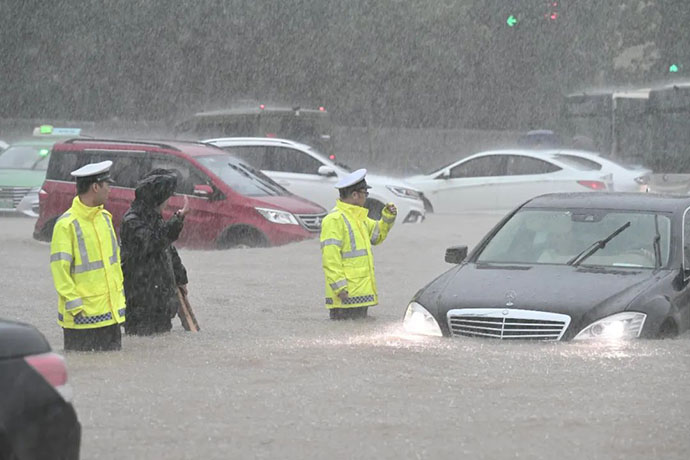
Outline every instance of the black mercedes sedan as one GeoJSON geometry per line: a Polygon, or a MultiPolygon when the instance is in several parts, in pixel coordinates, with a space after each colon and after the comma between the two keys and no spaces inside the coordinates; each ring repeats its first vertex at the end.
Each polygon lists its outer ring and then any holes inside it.
{"type": "Polygon", "coordinates": [[[403,325],[408,332],[426,335],[548,340],[609,340],[672,337],[690,328],[690,247],[689,196],[624,193],[547,194],[534,198],[507,215],[488,233],[468,256],[466,245],[447,248],[446,261],[456,265],[416,293],[404,314],[403,325]]]}

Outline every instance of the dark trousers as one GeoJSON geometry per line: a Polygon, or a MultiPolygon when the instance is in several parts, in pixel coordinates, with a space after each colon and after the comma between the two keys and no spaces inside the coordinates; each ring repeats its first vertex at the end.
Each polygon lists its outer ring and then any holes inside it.
{"type": "Polygon", "coordinates": [[[64,351],[115,351],[121,349],[121,333],[120,324],[114,324],[108,326],[90,329],[73,329],[63,328],[64,338],[64,351]]]}
{"type": "Polygon", "coordinates": [[[355,319],[366,318],[367,314],[368,307],[355,307],[353,308],[333,308],[329,309],[330,319],[335,320],[355,319]]]}

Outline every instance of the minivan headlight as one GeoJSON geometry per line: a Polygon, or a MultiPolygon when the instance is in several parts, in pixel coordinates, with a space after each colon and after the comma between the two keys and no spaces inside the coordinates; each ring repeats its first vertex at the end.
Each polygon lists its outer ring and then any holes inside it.
{"type": "Polygon", "coordinates": [[[408,306],[403,319],[403,326],[406,331],[410,333],[423,335],[436,336],[443,336],[443,335],[437,321],[423,306],[416,302],[411,302],[408,306]]]}
{"type": "Polygon", "coordinates": [[[266,208],[255,207],[256,210],[266,219],[270,222],[278,224],[287,224],[300,225],[296,218],[292,213],[284,211],[266,208]]]}
{"type": "Polygon", "coordinates": [[[605,317],[590,324],[577,334],[573,340],[577,340],[600,339],[604,340],[627,339],[631,339],[639,337],[646,319],[646,314],[638,312],[624,312],[605,317]]]}
{"type": "Polygon", "coordinates": [[[391,191],[394,195],[405,198],[416,199],[420,199],[420,193],[417,191],[409,188],[397,186],[387,185],[386,188],[391,191]]]}

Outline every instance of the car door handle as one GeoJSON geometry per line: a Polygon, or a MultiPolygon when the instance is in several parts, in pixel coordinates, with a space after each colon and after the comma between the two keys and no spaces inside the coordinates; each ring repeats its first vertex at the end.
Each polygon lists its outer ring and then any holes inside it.
{"type": "Polygon", "coordinates": [[[282,181],[281,180],[277,181],[278,184],[285,187],[290,185],[290,182],[286,181],[282,181]]]}

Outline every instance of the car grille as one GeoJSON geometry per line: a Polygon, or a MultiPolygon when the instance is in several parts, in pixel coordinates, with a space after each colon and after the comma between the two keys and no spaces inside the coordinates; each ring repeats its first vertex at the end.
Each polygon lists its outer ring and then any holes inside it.
{"type": "Polygon", "coordinates": [[[0,209],[15,209],[24,196],[28,194],[31,189],[30,187],[20,187],[0,186],[0,209]]]}
{"type": "Polygon", "coordinates": [[[568,315],[528,310],[506,309],[460,309],[450,310],[447,315],[448,323],[452,336],[485,337],[503,339],[561,340],[560,339],[571,321],[568,315]]]}
{"type": "Polygon", "coordinates": [[[321,228],[321,224],[323,219],[326,215],[326,213],[319,214],[297,214],[296,216],[302,226],[306,229],[311,232],[319,232],[321,228]]]}

